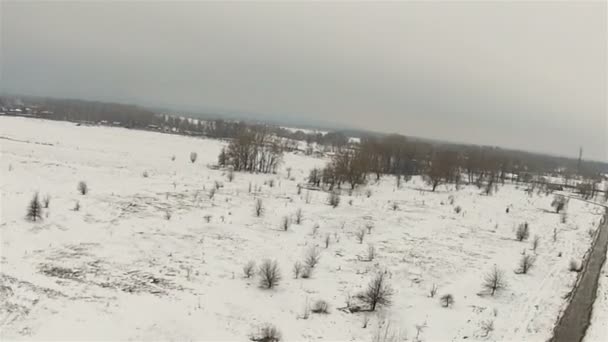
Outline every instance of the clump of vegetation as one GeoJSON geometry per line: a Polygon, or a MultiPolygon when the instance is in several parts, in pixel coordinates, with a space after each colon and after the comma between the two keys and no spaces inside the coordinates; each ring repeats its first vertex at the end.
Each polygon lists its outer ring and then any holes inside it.
{"type": "Polygon", "coordinates": [[[454,301],[453,295],[449,294],[446,294],[442,296],[440,300],[442,305],[442,306],[447,308],[453,305],[454,301]]]}
{"type": "Polygon", "coordinates": [[[535,253],[540,244],[540,236],[536,235],[535,235],[532,242],[532,248],[535,253]]]}
{"type": "Polygon", "coordinates": [[[434,283],[429,291],[429,296],[430,298],[434,298],[438,290],[438,286],[435,284],[434,283]]]}
{"type": "Polygon", "coordinates": [[[42,205],[39,200],[39,196],[37,192],[36,192],[33,197],[28,206],[26,217],[29,220],[34,222],[40,220],[42,220],[42,205]]]}
{"type": "Polygon", "coordinates": [[[523,255],[519,263],[518,268],[515,273],[522,274],[527,274],[530,269],[534,266],[535,259],[533,256],[529,255],[523,255]]]}
{"type": "Polygon", "coordinates": [[[297,209],[295,216],[295,223],[298,225],[300,225],[302,221],[303,217],[302,210],[300,207],[299,209],[297,209]]]}
{"type": "Polygon", "coordinates": [[[166,220],[170,220],[172,216],[172,215],[171,211],[167,210],[166,209],[164,216],[166,220]]]}
{"type": "Polygon", "coordinates": [[[483,287],[491,293],[492,297],[498,291],[505,289],[507,285],[504,276],[504,272],[496,267],[494,267],[493,270],[486,274],[484,277],[483,287]]]}
{"type": "Polygon", "coordinates": [[[555,196],[551,204],[551,205],[554,209],[556,213],[561,213],[559,212],[566,208],[565,207],[567,203],[567,199],[565,196],[561,195],[557,194],[559,195],[555,195],[555,196]]]}
{"type": "Polygon", "coordinates": [[[51,198],[50,195],[47,195],[43,198],[43,202],[42,202],[45,209],[48,209],[50,205],[51,198]]]}
{"type": "Polygon", "coordinates": [[[362,228],[355,232],[355,235],[359,243],[362,244],[363,241],[365,236],[365,229],[362,228]]]}
{"type": "Polygon", "coordinates": [[[249,340],[255,342],[280,342],[282,338],[282,335],[278,328],[271,324],[267,323],[260,327],[257,332],[250,335],[249,340]]]}
{"type": "Polygon", "coordinates": [[[254,275],[256,263],[253,261],[248,261],[243,268],[243,273],[245,277],[246,278],[250,278],[254,275]]]}
{"type": "Polygon", "coordinates": [[[569,270],[572,272],[578,272],[582,271],[582,266],[580,263],[573,259],[571,259],[569,263],[569,270]]]}
{"type": "Polygon", "coordinates": [[[328,200],[328,204],[335,208],[339,205],[340,201],[340,196],[338,192],[334,191],[333,191],[329,193],[328,200]]]}
{"type": "Polygon", "coordinates": [[[310,268],[314,268],[318,263],[320,259],[321,254],[319,249],[313,246],[308,249],[305,257],[305,261],[306,265],[310,268]]]}
{"type": "Polygon", "coordinates": [[[374,311],[378,305],[385,305],[387,306],[391,304],[391,299],[394,292],[390,285],[388,281],[386,272],[379,272],[370,282],[367,288],[360,296],[361,300],[369,306],[370,311],[374,311]]]}
{"type": "Polygon", "coordinates": [[[317,300],[313,305],[311,309],[311,310],[313,313],[322,314],[327,314],[329,311],[329,305],[326,301],[322,300],[317,300]]]}
{"type": "Polygon", "coordinates": [[[256,217],[259,217],[263,215],[264,209],[263,203],[262,199],[258,198],[255,200],[254,207],[254,212],[256,217]]]}
{"type": "Polygon", "coordinates": [[[78,184],[77,188],[80,194],[82,195],[86,195],[88,192],[88,187],[86,182],[82,181],[81,180],[78,184]]]}
{"type": "Polygon", "coordinates": [[[192,163],[195,163],[197,159],[197,155],[198,156],[196,152],[191,152],[190,155],[190,159],[192,163]]]}
{"type": "Polygon", "coordinates": [[[294,278],[297,279],[299,278],[301,274],[303,269],[303,265],[298,261],[297,260],[294,264],[293,269],[294,278]]]}
{"type": "Polygon", "coordinates": [[[281,228],[285,231],[287,231],[290,225],[290,222],[289,217],[285,216],[284,216],[281,222],[281,228]]]}
{"type": "Polygon", "coordinates": [[[529,236],[529,226],[527,222],[526,222],[519,225],[517,230],[516,233],[516,240],[521,242],[522,241],[527,240],[529,236]]]}
{"type": "Polygon", "coordinates": [[[456,214],[459,214],[460,213],[462,209],[461,206],[459,206],[459,205],[455,207],[454,210],[456,214]]]}
{"type": "Polygon", "coordinates": [[[259,268],[258,273],[260,277],[260,286],[265,288],[270,289],[277,286],[281,280],[281,276],[279,268],[277,262],[267,259],[262,262],[259,268]]]}

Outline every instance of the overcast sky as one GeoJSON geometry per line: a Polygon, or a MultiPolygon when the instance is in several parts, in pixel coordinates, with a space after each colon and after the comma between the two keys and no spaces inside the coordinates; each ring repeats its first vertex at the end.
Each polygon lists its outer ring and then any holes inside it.
{"type": "Polygon", "coordinates": [[[607,160],[607,2],[419,2],[383,3],[361,2],[322,3],[150,2],[14,2],[1,0],[0,91],[51,96],[118,101],[205,111],[220,111],[344,124],[348,126],[453,141],[495,145],[574,156],[583,145],[586,157],[607,160]]]}

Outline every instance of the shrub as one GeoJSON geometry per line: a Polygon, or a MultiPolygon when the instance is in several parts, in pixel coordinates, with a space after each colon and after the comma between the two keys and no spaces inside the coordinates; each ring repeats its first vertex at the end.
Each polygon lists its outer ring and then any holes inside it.
{"type": "Polygon", "coordinates": [[[195,152],[191,152],[190,155],[190,159],[192,163],[195,163],[197,159],[197,153],[195,152]]]}
{"type": "Polygon", "coordinates": [[[369,189],[367,190],[366,191],[366,197],[369,198],[371,197],[372,193],[373,192],[369,189]]]}
{"type": "Polygon", "coordinates": [[[551,205],[555,210],[556,213],[560,213],[560,211],[564,209],[567,203],[567,200],[565,196],[561,195],[556,195],[553,200],[551,204],[551,205]]]}
{"type": "Polygon", "coordinates": [[[213,199],[215,195],[217,190],[216,189],[215,187],[214,187],[209,190],[208,198],[211,199],[213,199]]]}
{"type": "Polygon", "coordinates": [[[532,248],[535,253],[537,249],[540,244],[540,236],[536,235],[535,235],[532,242],[532,248]]]}
{"type": "Polygon", "coordinates": [[[282,218],[281,224],[281,228],[285,231],[287,231],[290,225],[290,221],[288,217],[286,216],[282,218]]]}
{"type": "Polygon", "coordinates": [[[303,269],[303,265],[298,261],[297,260],[294,264],[293,269],[294,278],[297,279],[298,279],[301,274],[303,269]]]}
{"type": "Polygon", "coordinates": [[[302,268],[301,274],[301,278],[306,279],[310,278],[312,275],[312,268],[308,266],[306,266],[302,268]]]}
{"type": "Polygon", "coordinates": [[[460,213],[462,209],[461,206],[459,206],[459,205],[455,207],[454,210],[456,214],[459,214],[460,213]]]}
{"type": "Polygon", "coordinates": [[[535,260],[535,258],[530,255],[523,255],[521,259],[520,260],[516,273],[521,274],[527,274],[529,270],[533,267],[535,260]]]}
{"type": "Polygon", "coordinates": [[[433,284],[429,292],[429,296],[433,299],[436,294],[438,290],[438,286],[435,284],[433,284]]]}
{"type": "Polygon", "coordinates": [[[520,241],[527,240],[529,236],[529,227],[527,221],[526,223],[520,224],[516,232],[516,237],[517,241],[520,241]]]}
{"type": "Polygon", "coordinates": [[[368,251],[367,260],[372,262],[376,255],[375,247],[371,244],[369,245],[368,246],[368,251]]]}
{"type": "Polygon", "coordinates": [[[442,296],[440,300],[442,304],[443,307],[450,307],[454,302],[453,296],[450,294],[446,294],[442,296]]]}
{"type": "Polygon", "coordinates": [[[149,175],[148,171],[143,171],[142,173],[142,177],[147,178],[149,177],[149,175]]]}
{"type": "Polygon", "coordinates": [[[79,201],[76,201],[75,205],[73,209],[75,211],[79,211],[81,207],[79,201]]]}
{"type": "Polygon", "coordinates": [[[48,209],[50,204],[50,199],[51,201],[50,195],[46,195],[43,199],[43,204],[44,208],[48,209]]]}
{"type": "Polygon", "coordinates": [[[340,196],[338,192],[333,191],[329,193],[328,200],[328,204],[335,208],[339,205],[340,201],[340,196]]]}
{"type": "Polygon", "coordinates": [[[484,333],[483,337],[487,337],[494,329],[494,321],[492,320],[489,320],[481,322],[481,329],[484,333]]]}
{"type": "Polygon", "coordinates": [[[257,332],[250,335],[249,340],[256,342],[280,342],[282,338],[280,331],[274,325],[267,323],[260,327],[257,332]]]}
{"type": "Polygon", "coordinates": [[[275,183],[274,179],[270,179],[268,182],[268,184],[270,188],[274,187],[275,183]]]}
{"type": "Polygon", "coordinates": [[[164,216],[166,220],[170,220],[172,216],[172,214],[168,209],[167,211],[166,209],[165,214],[164,216]]]}
{"type": "Polygon", "coordinates": [[[317,265],[320,259],[320,250],[313,246],[309,248],[306,254],[305,259],[305,263],[308,267],[313,268],[317,265]]]}
{"type": "Polygon", "coordinates": [[[39,197],[38,193],[35,193],[28,206],[26,217],[29,220],[34,222],[38,220],[42,220],[42,206],[39,200],[39,197]]]}
{"type": "Polygon", "coordinates": [[[361,245],[364,239],[365,233],[365,229],[361,228],[355,234],[356,237],[361,245]]]}
{"type": "Polygon", "coordinates": [[[486,274],[484,277],[483,287],[489,291],[492,296],[498,291],[506,288],[506,282],[504,278],[504,273],[495,266],[492,271],[486,274]]]}
{"type": "Polygon", "coordinates": [[[318,313],[317,314],[321,313],[323,314],[327,314],[329,309],[329,306],[327,302],[323,300],[317,300],[313,305],[312,309],[310,310],[314,313],[318,313]]]}
{"type": "Polygon", "coordinates": [[[300,208],[298,209],[297,210],[295,216],[295,223],[299,225],[301,224],[303,216],[302,213],[302,209],[300,208]]]}
{"type": "Polygon", "coordinates": [[[254,275],[255,271],[255,267],[256,265],[254,261],[250,261],[243,267],[243,271],[245,278],[250,278],[254,275]]]}
{"type": "Polygon", "coordinates": [[[582,265],[577,262],[576,260],[572,259],[571,259],[569,263],[569,270],[572,272],[580,272],[582,269],[582,265]]]}
{"type": "Polygon", "coordinates": [[[392,204],[392,208],[395,212],[398,208],[398,204],[397,202],[393,202],[392,204]]]}
{"type": "Polygon", "coordinates": [[[230,169],[227,174],[227,178],[229,182],[231,182],[234,180],[235,174],[234,176],[234,171],[231,169],[230,169]]]}
{"type": "Polygon", "coordinates": [[[330,234],[328,234],[330,233],[326,234],[325,239],[325,248],[327,249],[329,247],[330,241],[330,234]]]}
{"type": "Polygon", "coordinates": [[[259,217],[263,215],[264,209],[263,203],[262,199],[258,198],[255,201],[254,208],[254,212],[256,217],[259,217]]]}
{"type": "Polygon", "coordinates": [[[388,283],[385,272],[379,272],[370,282],[366,290],[362,293],[361,298],[363,302],[369,305],[370,311],[374,311],[378,305],[391,305],[391,298],[394,292],[388,283]]]}
{"type": "Polygon", "coordinates": [[[260,277],[260,286],[265,288],[270,289],[278,285],[281,279],[281,274],[277,262],[266,259],[259,268],[258,272],[260,277]]]}
{"type": "Polygon", "coordinates": [[[176,157],[175,155],[172,155],[171,160],[174,161],[175,161],[176,157]]]}
{"type": "Polygon", "coordinates": [[[210,221],[212,217],[212,215],[208,214],[207,214],[203,216],[206,222],[206,223],[210,223],[210,221]]]}
{"type": "Polygon", "coordinates": [[[88,187],[86,183],[87,182],[81,181],[78,184],[77,188],[81,195],[86,195],[88,192],[88,187]]]}

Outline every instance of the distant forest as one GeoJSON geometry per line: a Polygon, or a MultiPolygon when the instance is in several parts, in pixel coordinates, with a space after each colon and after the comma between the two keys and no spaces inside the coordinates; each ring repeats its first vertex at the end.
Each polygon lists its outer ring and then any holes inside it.
{"type": "Polygon", "coordinates": [[[222,139],[233,139],[243,136],[244,132],[264,132],[284,139],[285,143],[283,147],[292,150],[298,148],[292,141],[305,141],[308,147],[314,143],[327,152],[352,151],[363,151],[373,161],[370,171],[376,173],[405,174],[419,174],[441,160],[452,159],[464,173],[472,174],[473,170],[486,170],[495,174],[525,174],[529,177],[551,174],[569,179],[579,176],[599,182],[603,174],[608,172],[608,164],[600,162],[540,154],[494,147],[462,144],[454,144],[417,139],[395,134],[385,134],[366,132],[339,132],[317,133],[299,130],[290,130],[276,126],[247,123],[243,121],[225,120],[204,120],[161,113],[135,105],[68,99],[62,99],[26,96],[0,96],[0,111],[7,115],[19,115],[90,124],[122,126],[126,128],[151,130],[188,135],[199,135],[222,139]],[[359,142],[353,142],[349,137],[358,137],[359,142]]]}

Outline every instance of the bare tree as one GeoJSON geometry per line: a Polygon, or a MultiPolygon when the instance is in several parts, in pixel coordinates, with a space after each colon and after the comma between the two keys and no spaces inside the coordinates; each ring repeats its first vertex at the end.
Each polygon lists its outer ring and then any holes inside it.
{"type": "Polygon", "coordinates": [[[295,223],[299,225],[301,224],[303,215],[302,213],[302,209],[300,208],[298,209],[297,210],[295,216],[295,223]]]}
{"type": "Polygon", "coordinates": [[[429,292],[429,296],[433,299],[436,294],[438,290],[438,286],[435,284],[433,284],[429,292]]]}
{"type": "Polygon", "coordinates": [[[516,271],[517,274],[527,274],[529,270],[533,267],[535,260],[534,256],[528,255],[523,255],[519,262],[518,268],[516,271]]]}
{"type": "Polygon", "coordinates": [[[298,261],[297,260],[294,264],[293,269],[294,276],[297,280],[301,274],[303,269],[303,265],[298,261]]]}
{"type": "Polygon", "coordinates": [[[450,294],[445,294],[440,298],[443,307],[450,307],[454,302],[453,296],[450,294]]]}
{"type": "Polygon", "coordinates": [[[262,199],[258,198],[255,201],[254,210],[255,216],[258,217],[262,216],[264,211],[264,207],[263,204],[262,199]]]}
{"type": "Polygon", "coordinates": [[[362,294],[361,298],[365,303],[369,305],[370,311],[374,311],[378,305],[391,305],[391,298],[394,292],[388,283],[388,280],[385,272],[379,272],[370,282],[366,290],[362,294]]]}
{"type": "Polygon", "coordinates": [[[39,196],[37,192],[36,192],[31,200],[27,210],[26,217],[29,220],[34,222],[38,220],[42,220],[42,206],[39,200],[39,196]]]}
{"type": "Polygon", "coordinates": [[[190,155],[190,159],[192,163],[195,163],[197,159],[197,153],[195,152],[191,152],[190,155]]]}
{"type": "Polygon", "coordinates": [[[285,216],[284,216],[281,223],[281,228],[285,231],[287,231],[290,225],[290,222],[289,217],[285,216]]]}
{"type": "Polygon", "coordinates": [[[527,240],[529,236],[529,226],[527,222],[526,222],[519,225],[517,230],[516,233],[516,239],[519,241],[527,240]]]}
{"type": "Polygon", "coordinates": [[[329,193],[328,200],[328,204],[335,208],[339,205],[340,201],[340,196],[338,192],[334,191],[333,191],[329,193]]]}
{"type": "Polygon", "coordinates": [[[81,195],[86,195],[88,192],[88,187],[85,181],[80,181],[77,188],[81,195]]]}
{"type": "Polygon", "coordinates": [[[551,205],[555,210],[556,213],[560,213],[561,210],[565,209],[566,203],[567,205],[567,200],[565,196],[559,194],[555,196],[551,204],[551,205]]]}
{"type": "Polygon", "coordinates": [[[45,209],[48,209],[50,204],[51,199],[50,195],[46,195],[43,199],[43,205],[45,209]]]}
{"type": "Polygon", "coordinates": [[[279,281],[281,280],[281,276],[279,268],[277,262],[267,259],[263,261],[263,262],[259,268],[258,273],[260,277],[260,286],[270,289],[278,285],[279,281]]]}
{"type": "Polygon", "coordinates": [[[254,275],[255,271],[255,267],[256,265],[254,261],[249,261],[243,268],[243,272],[245,277],[247,278],[251,278],[254,275]]]}
{"type": "Polygon", "coordinates": [[[313,268],[314,268],[319,261],[321,256],[320,251],[319,249],[313,246],[308,249],[306,254],[305,257],[305,262],[308,267],[313,268]]]}
{"type": "Polygon", "coordinates": [[[483,287],[489,291],[492,296],[498,291],[503,289],[507,286],[506,282],[504,278],[504,273],[495,266],[492,271],[491,271],[484,276],[484,280],[483,287]]]}
{"type": "Polygon", "coordinates": [[[365,230],[364,228],[360,228],[355,234],[356,237],[359,243],[362,244],[363,241],[365,236],[365,230]]]}
{"type": "Polygon", "coordinates": [[[280,342],[282,338],[282,334],[274,325],[270,324],[266,324],[257,329],[258,331],[250,335],[249,340],[255,342],[280,342]]]}

